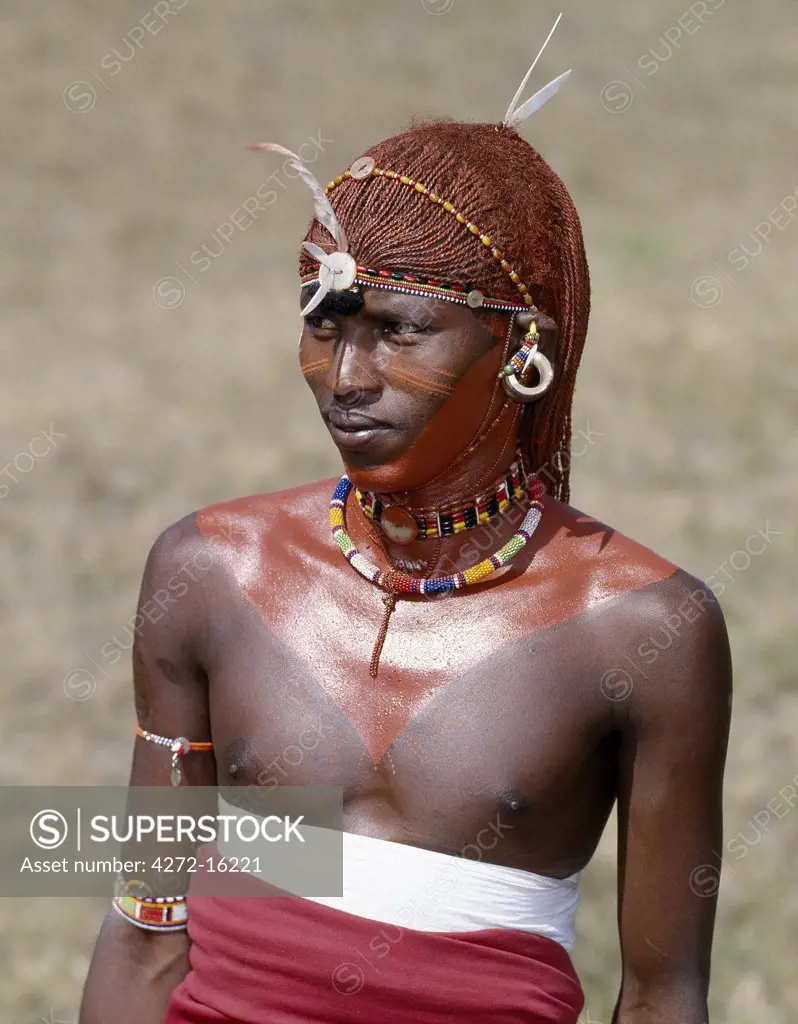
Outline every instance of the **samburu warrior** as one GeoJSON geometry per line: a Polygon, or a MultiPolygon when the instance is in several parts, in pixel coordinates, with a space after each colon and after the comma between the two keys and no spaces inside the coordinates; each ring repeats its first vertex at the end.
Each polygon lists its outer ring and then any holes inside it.
{"type": "Polygon", "coordinates": [[[705,586],[653,553],[568,505],[572,393],[588,322],[589,283],[579,219],[564,184],[516,131],[524,117],[557,89],[563,76],[498,124],[425,123],[369,149],[323,191],[296,161],[315,194],[315,215],[301,254],[301,367],[344,463],[344,477],[211,506],[171,526],[153,546],[142,585],[142,608],[160,592],[168,614],[144,620],[133,655],[139,730],[131,776],[136,785],[165,785],[171,767],[190,786],[343,786],[345,796],[343,897],[155,902],[121,890],[103,927],[84,996],[81,1024],[156,1024],[463,1021],[575,1024],[584,1001],[571,958],[579,880],[617,800],[619,827],[619,922],[623,961],[616,1024],[704,1024],[721,828],[721,790],[730,706],[730,656],[721,612],[705,586]],[[637,647],[673,615],[685,624],[677,639],[641,670],[637,647]],[[168,602],[170,578],[198,552],[208,567],[178,601],[168,602]]]}

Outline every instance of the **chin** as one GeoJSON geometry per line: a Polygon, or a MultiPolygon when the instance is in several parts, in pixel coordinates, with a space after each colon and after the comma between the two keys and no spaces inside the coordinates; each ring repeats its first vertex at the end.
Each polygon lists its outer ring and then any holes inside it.
{"type": "Polygon", "coordinates": [[[405,490],[402,469],[394,463],[399,455],[375,449],[355,452],[339,447],[339,451],[348,476],[354,485],[362,489],[382,493],[405,490]]]}
{"type": "Polygon", "coordinates": [[[424,486],[426,482],[439,474],[439,470],[427,464],[419,465],[417,459],[411,464],[402,457],[403,453],[397,453],[378,458],[374,456],[368,457],[365,452],[359,453],[356,458],[352,452],[340,451],[348,475],[353,484],[361,489],[384,494],[411,491],[424,486]]]}
{"type": "Polygon", "coordinates": [[[367,451],[353,452],[339,446],[339,452],[348,475],[355,485],[368,490],[386,492],[396,485],[396,474],[391,465],[391,456],[377,451],[371,452],[367,451]]]}

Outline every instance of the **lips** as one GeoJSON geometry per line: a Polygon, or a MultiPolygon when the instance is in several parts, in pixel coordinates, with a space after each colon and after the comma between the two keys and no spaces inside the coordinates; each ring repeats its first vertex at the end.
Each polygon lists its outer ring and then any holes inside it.
{"type": "Polygon", "coordinates": [[[335,442],[341,447],[352,449],[363,448],[370,444],[382,433],[392,429],[389,424],[352,412],[347,412],[336,409],[331,409],[327,416],[330,432],[335,442]]]}
{"type": "Polygon", "coordinates": [[[388,426],[384,421],[377,420],[354,412],[341,410],[333,408],[329,411],[328,416],[330,423],[340,430],[345,431],[356,431],[364,429],[370,429],[379,427],[384,428],[388,426]]]}

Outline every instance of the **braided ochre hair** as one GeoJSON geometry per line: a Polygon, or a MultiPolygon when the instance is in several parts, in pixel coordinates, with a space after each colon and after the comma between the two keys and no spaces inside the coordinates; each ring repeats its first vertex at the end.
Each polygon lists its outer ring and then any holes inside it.
{"type": "MultiPolygon", "coordinates": [[[[422,123],[365,151],[381,167],[418,180],[448,201],[493,241],[525,282],[536,305],[555,319],[558,325],[554,385],[540,400],[525,408],[520,439],[532,467],[544,472],[554,498],[569,501],[571,414],[575,378],[586,336],[590,302],[589,274],[579,217],[565,185],[538,153],[513,130],[498,125],[439,121],[422,123]]],[[[328,195],[349,240],[349,250],[360,264],[468,285],[488,295],[519,300],[519,293],[490,251],[456,219],[413,189],[379,175],[361,179],[347,178],[328,195]]],[[[315,219],[305,237],[329,249],[330,236],[315,219]]],[[[313,272],[318,266],[303,249],[300,259],[300,273],[313,272]]]]}

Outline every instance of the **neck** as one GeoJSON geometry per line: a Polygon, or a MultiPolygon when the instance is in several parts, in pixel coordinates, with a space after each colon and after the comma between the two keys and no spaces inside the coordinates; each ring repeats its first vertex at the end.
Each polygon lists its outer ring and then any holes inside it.
{"type": "MultiPolygon", "coordinates": [[[[418,539],[409,544],[398,544],[390,540],[381,527],[366,516],[352,494],[347,510],[350,532],[355,543],[381,567],[399,560],[434,564],[430,570],[433,575],[445,575],[465,567],[501,547],[519,527],[527,506],[526,502],[514,502],[503,514],[496,516],[487,524],[466,530],[458,534],[441,538],[418,539]]],[[[449,472],[411,491],[393,491],[389,498],[410,510],[438,510],[466,505],[475,496],[487,490],[505,474],[517,456],[518,428],[518,406],[514,406],[507,416],[500,417],[495,427],[473,451],[455,460],[449,472]]]]}
{"type": "Polygon", "coordinates": [[[506,402],[487,431],[452,461],[444,472],[438,474],[423,484],[409,490],[395,489],[388,493],[393,501],[409,509],[437,509],[463,503],[487,488],[508,469],[516,457],[518,442],[520,406],[506,402]]]}

